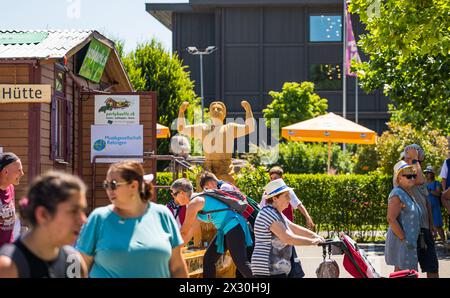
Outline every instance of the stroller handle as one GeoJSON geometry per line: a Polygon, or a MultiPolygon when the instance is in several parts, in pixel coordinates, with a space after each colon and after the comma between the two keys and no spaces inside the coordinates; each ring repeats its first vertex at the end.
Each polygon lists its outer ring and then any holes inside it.
{"type": "Polygon", "coordinates": [[[340,244],[343,242],[340,240],[326,239],[325,242],[317,244],[319,245],[317,246],[322,246],[335,245],[340,244]]]}

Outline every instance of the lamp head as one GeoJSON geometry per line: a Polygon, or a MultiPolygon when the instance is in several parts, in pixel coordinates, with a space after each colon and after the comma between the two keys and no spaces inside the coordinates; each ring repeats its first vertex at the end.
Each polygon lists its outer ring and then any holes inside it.
{"type": "Polygon", "coordinates": [[[194,54],[198,53],[198,49],[196,47],[190,46],[186,48],[188,49],[187,50],[190,54],[194,54]]]}
{"type": "Polygon", "coordinates": [[[205,51],[206,51],[207,54],[209,54],[215,51],[216,49],[217,51],[217,47],[215,46],[208,46],[205,51]]]}

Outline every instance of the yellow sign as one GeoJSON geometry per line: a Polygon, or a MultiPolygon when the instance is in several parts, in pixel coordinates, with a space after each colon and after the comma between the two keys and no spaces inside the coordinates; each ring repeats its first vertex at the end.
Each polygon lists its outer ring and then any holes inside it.
{"type": "Polygon", "coordinates": [[[51,85],[21,85],[4,85],[0,84],[0,103],[51,103],[51,85]]]}

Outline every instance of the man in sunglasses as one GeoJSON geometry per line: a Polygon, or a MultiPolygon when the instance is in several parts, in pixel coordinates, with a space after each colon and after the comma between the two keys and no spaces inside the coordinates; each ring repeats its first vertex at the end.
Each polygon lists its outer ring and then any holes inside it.
{"type": "Polygon", "coordinates": [[[425,152],[418,144],[413,144],[405,147],[404,151],[405,157],[404,161],[415,167],[415,171],[417,175],[414,185],[411,189],[413,197],[419,205],[422,210],[422,214],[420,222],[420,231],[417,248],[418,259],[422,272],[426,272],[428,278],[439,278],[438,267],[438,263],[432,230],[435,230],[433,220],[431,207],[428,198],[428,191],[426,185],[426,179],[422,171],[421,165],[425,158],[425,152]]]}

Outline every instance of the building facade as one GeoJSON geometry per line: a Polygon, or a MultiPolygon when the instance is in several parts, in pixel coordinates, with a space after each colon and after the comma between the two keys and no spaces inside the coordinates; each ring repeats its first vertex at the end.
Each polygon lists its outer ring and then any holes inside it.
{"type": "MultiPolygon", "coordinates": [[[[218,50],[203,58],[204,87],[205,107],[213,100],[221,100],[226,103],[229,117],[244,117],[244,111],[239,103],[244,99],[250,102],[256,118],[261,118],[263,109],[271,102],[270,91],[280,91],[284,82],[294,82],[311,81],[315,83],[317,93],[328,100],[328,111],[342,115],[343,108],[342,89],[342,70],[343,52],[342,36],[343,6],[341,0],[206,0],[190,0],[189,3],[176,3],[166,4],[150,2],[146,4],[146,10],[173,32],[173,49],[189,67],[191,79],[196,81],[196,92],[200,94],[200,74],[199,57],[188,53],[185,49],[191,45],[200,49],[209,46],[216,46],[218,50]]],[[[359,88],[359,123],[380,133],[385,130],[389,116],[387,112],[388,99],[379,92],[368,95],[359,88]]],[[[347,77],[347,117],[351,120],[355,120],[355,78],[347,77]]],[[[364,28],[356,16],[352,16],[353,28],[357,41],[364,28]]],[[[361,60],[367,59],[360,50],[361,60]]]]}

